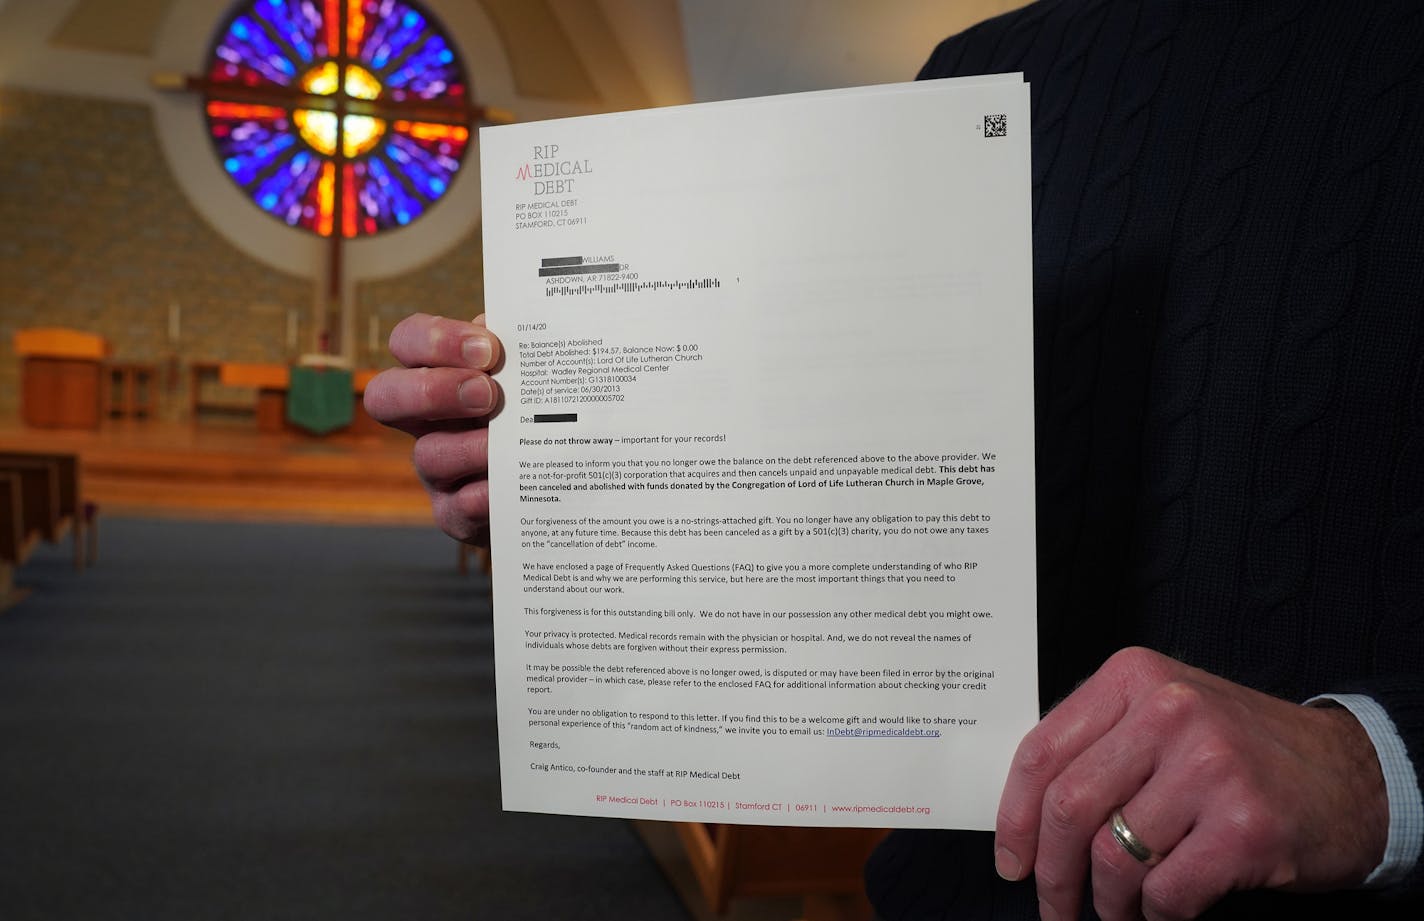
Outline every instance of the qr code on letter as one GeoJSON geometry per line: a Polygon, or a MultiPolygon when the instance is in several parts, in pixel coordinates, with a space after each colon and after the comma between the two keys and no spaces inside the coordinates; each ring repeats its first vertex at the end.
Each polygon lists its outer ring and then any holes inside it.
{"type": "Polygon", "coordinates": [[[984,115],[983,125],[985,137],[1004,137],[1007,133],[1007,118],[1006,114],[984,115]]]}

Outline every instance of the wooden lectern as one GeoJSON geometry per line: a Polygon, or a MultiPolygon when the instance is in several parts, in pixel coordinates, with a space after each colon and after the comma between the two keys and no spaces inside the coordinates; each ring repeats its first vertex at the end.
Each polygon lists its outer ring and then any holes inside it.
{"type": "Polygon", "coordinates": [[[257,430],[264,433],[279,433],[285,429],[285,405],[290,376],[288,367],[284,365],[223,362],[219,365],[219,380],[224,386],[254,388],[258,391],[256,410],[257,430]]]}
{"type": "Polygon", "coordinates": [[[42,428],[99,428],[103,362],[109,351],[108,344],[102,337],[76,330],[57,327],[43,327],[17,331],[12,339],[15,353],[22,361],[21,416],[26,425],[42,428]]]}

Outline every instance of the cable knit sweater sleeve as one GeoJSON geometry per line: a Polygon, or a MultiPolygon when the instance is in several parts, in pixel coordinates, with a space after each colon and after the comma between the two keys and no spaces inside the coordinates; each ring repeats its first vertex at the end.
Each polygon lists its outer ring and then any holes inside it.
{"type": "MultiPolygon", "coordinates": [[[[1380,0],[1369,5],[1316,0],[1042,0],[941,43],[920,77],[1023,71],[1032,85],[1035,339],[1041,682],[1046,707],[1123,645],[1143,644],[1238,682],[1297,701],[1325,692],[1362,692],[1380,703],[1395,723],[1420,777],[1424,763],[1424,134],[1424,0],[1380,0]]],[[[988,842],[971,835],[893,835],[868,868],[870,887],[884,918],[1033,917],[1032,901],[975,873],[991,874],[988,842]]],[[[1213,917],[1417,917],[1424,904],[1424,872],[1391,892],[1302,897],[1256,894],[1228,898],[1213,917]]]]}

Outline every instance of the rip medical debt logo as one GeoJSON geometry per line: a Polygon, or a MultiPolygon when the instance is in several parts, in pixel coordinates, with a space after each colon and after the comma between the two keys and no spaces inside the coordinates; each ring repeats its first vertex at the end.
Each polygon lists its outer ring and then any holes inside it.
{"type": "Polygon", "coordinates": [[[533,181],[533,195],[571,194],[575,191],[575,177],[592,173],[590,161],[586,159],[559,159],[559,144],[533,146],[533,159],[517,169],[516,176],[517,181],[533,181]]]}

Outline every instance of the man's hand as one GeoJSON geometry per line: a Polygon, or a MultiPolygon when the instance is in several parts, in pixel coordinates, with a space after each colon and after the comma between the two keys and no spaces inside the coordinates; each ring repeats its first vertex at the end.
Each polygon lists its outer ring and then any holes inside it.
{"type": "Polygon", "coordinates": [[[365,389],[364,406],[373,419],[416,436],[414,465],[431,498],[435,520],[445,532],[462,541],[471,541],[488,519],[487,434],[483,421],[498,409],[501,391],[487,372],[498,367],[503,352],[499,340],[485,328],[483,316],[470,323],[417,313],[397,324],[388,340],[391,353],[405,368],[386,370],[374,378],[365,389]]]}
{"type": "Polygon", "coordinates": [[[1299,706],[1243,687],[1144,649],[1127,649],[1118,653],[1026,735],[1015,755],[998,812],[995,866],[1009,880],[1035,874],[1044,921],[1076,921],[1089,874],[1094,905],[1104,920],[1193,918],[1232,890],[1268,887],[1312,892],[1358,885],[1382,858],[1388,831],[1388,805],[1382,773],[1369,737],[1348,710],[1299,706]],[[1153,867],[1128,854],[1107,825],[1118,807],[1133,834],[1162,858],[1153,867]]]}

